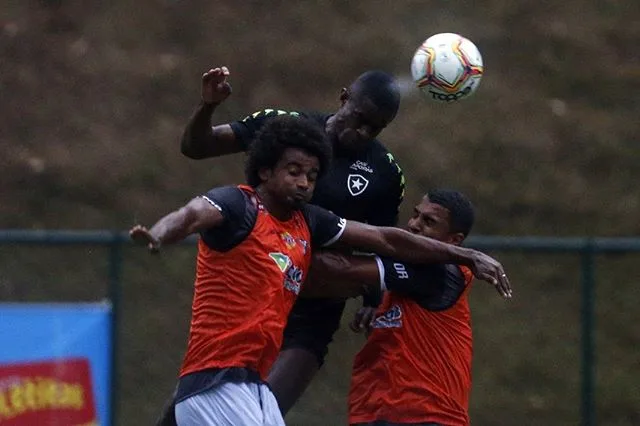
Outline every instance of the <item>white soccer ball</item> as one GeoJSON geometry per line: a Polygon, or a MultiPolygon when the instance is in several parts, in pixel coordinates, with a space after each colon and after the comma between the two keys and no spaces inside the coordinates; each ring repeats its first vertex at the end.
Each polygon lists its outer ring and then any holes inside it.
{"type": "Polygon", "coordinates": [[[481,55],[476,46],[468,39],[453,33],[440,33],[427,38],[416,51],[412,59],[411,68],[412,77],[417,87],[430,99],[440,102],[454,102],[469,96],[477,90],[483,74],[483,63],[481,55]]]}

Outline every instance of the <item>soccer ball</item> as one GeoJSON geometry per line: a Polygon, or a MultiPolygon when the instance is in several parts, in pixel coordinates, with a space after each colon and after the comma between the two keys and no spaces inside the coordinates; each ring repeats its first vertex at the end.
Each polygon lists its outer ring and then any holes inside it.
{"type": "Polygon", "coordinates": [[[454,102],[469,96],[477,90],[483,74],[483,63],[481,55],[476,46],[469,40],[457,34],[451,33],[440,33],[427,38],[416,51],[412,59],[411,70],[413,80],[422,93],[430,99],[440,102],[454,102]]]}

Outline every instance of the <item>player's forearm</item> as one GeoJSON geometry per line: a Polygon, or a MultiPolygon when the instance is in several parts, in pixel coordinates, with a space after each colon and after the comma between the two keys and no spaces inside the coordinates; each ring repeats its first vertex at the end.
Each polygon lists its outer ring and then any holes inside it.
{"type": "Polygon", "coordinates": [[[301,297],[356,297],[366,292],[378,292],[380,285],[380,276],[376,261],[373,256],[358,256],[328,252],[319,252],[314,254],[311,272],[309,278],[305,283],[301,297]]]}
{"type": "Polygon", "coordinates": [[[191,234],[195,232],[195,218],[191,215],[187,209],[183,208],[166,215],[161,219],[151,228],[149,232],[157,241],[160,245],[171,244],[181,241],[191,234]]]}
{"type": "Polygon", "coordinates": [[[416,235],[400,229],[388,227],[389,228],[381,228],[382,236],[384,240],[385,251],[378,251],[378,254],[391,257],[405,262],[418,263],[451,263],[469,266],[473,263],[473,259],[476,252],[473,250],[446,243],[433,239],[416,235]]]}
{"type": "Polygon", "coordinates": [[[215,146],[215,138],[211,124],[211,117],[218,104],[211,104],[201,103],[194,112],[184,130],[181,141],[181,151],[183,155],[193,159],[200,159],[212,156],[210,151],[212,146],[215,146]]]}

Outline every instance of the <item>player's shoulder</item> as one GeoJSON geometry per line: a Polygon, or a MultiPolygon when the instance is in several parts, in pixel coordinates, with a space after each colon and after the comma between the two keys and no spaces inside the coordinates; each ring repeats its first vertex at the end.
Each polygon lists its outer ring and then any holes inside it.
{"type": "Polygon", "coordinates": [[[381,142],[377,139],[374,139],[369,146],[369,157],[376,167],[385,169],[395,174],[402,174],[402,169],[392,152],[381,142]]]}
{"type": "Polygon", "coordinates": [[[233,197],[235,198],[242,197],[244,192],[241,186],[237,185],[225,185],[223,186],[215,187],[207,191],[205,195],[212,195],[222,197],[233,197]]]}
{"type": "Polygon", "coordinates": [[[250,195],[244,190],[242,186],[234,185],[225,185],[227,186],[222,186],[211,189],[201,196],[206,201],[219,210],[224,211],[229,209],[234,210],[245,207],[250,195]]]}
{"type": "Polygon", "coordinates": [[[308,118],[315,121],[324,123],[328,117],[328,115],[323,113],[306,111],[307,110],[302,110],[286,108],[279,108],[271,107],[258,110],[248,115],[240,121],[245,122],[274,117],[282,115],[289,115],[291,116],[308,118]]]}
{"type": "Polygon", "coordinates": [[[328,210],[315,204],[307,203],[299,210],[304,217],[308,224],[309,223],[313,222],[317,216],[327,214],[332,214],[328,210]]]}

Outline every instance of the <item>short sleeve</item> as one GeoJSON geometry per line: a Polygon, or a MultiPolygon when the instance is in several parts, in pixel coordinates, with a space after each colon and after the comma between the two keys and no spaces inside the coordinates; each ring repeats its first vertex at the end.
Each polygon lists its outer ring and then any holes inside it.
{"type": "Polygon", "coordinates": [[[303,213],[310,229],[312,243],[312,247],[325,247],[331,245],[339,239],[345,228],[346,224],[346,220],[323,208],[309,204],[304,207],[303,213]]]}
{"type": "Polygon", "coordinates": [[[232,129],[237,140],[240,141],[246,151],[248,149],[256,134],[268,119],[281,115],[287,114],[297,116],[301,114],[293,111],[287,111],[279,109],[265,109],[253,113],[244,118],[243,120],[230,123],[232,129]]]}
{"type": "Polygon", "coordinates": [[[439,264],[417,265],[400,262],[387,258],[379,257],[378,266],[383,286],[390,290],[402,294],[413,299],[424,308],[433,311],[439,311],[447,309],[454,305],[462,294],[467,284],[465,277],[458,265],[450,264],[439,264]]]}
{"type": "Polygon", "coordinates": [[[223,225],[200,233],[204,241],[209,247],[218,251],[227,251],[234,247],[246,238],[253,228],[257,215],[257,211],[248,199],[247,195],[240,189],[234,186],[227,186],[216,188],[209,191],[201,197],[221,212],[224,219],[223,225]]]}
{"type": "Polygon", "coordinates": [[[376,226],[394,226],[397,224],[400,205],[404,197],[405,187],[405,178],[402,170],[391,153],[386,153],[385,157],[386,165],[385,181],[387,182],[386,188],[382,192],[383,196],[377,205],[376,209],[372,209],[372,215],[367,219],[367,223],[376,226]]]}

